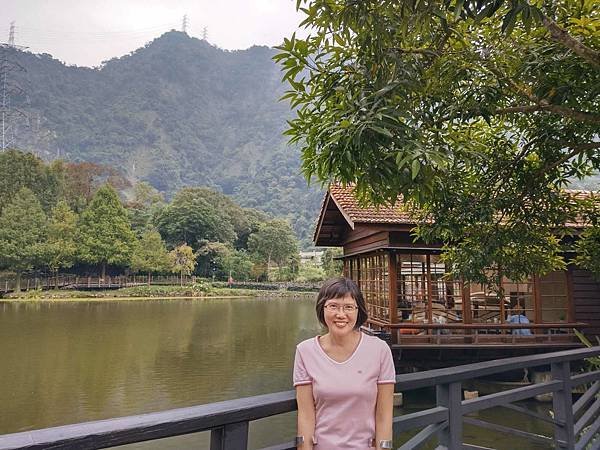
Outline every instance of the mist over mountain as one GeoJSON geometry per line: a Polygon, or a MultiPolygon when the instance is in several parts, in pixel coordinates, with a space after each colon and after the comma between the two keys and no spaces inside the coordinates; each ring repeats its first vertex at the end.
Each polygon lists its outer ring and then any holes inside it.
{"type": "Polygon", "coordinates": [[[26,113],[29,123],[15,122],[16,148],[33,152],[48,160],[58,157],[73,161],[89,161],[116,166],[133,181],[144,180],[170,196],[183,186],[208,186],[233,196],[241,205],[260,209],[289,219],[305,245],[309,245],[312,226],[317,215],[321,194],[317,188],[309,187],[299,172],[300,150],[288,146],[282,133],[292,113],[287,103],[277,101],[284,91],[279,68],[271,59],[276,51],[265,46],[236,51],[224,51],[182,32],[170,31],[129,55],[113,59],[94,69],[66,65],[46,54],[38,55],[11,49],[10,57],[26,70],[12,74],[17,84],[23,88],[27,95],[13,97],[13,105],[26,113]]]}

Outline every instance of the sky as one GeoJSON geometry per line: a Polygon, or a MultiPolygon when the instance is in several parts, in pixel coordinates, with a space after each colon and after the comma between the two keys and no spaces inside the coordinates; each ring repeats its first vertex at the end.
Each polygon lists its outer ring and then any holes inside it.
{"type": "Polygon", "coordinates": [[[209,43],[224,49],[245,49],[253,45],[277,45],[294,32],[302,19],[302,14],[295,11],[296,0],[0,0],[0,42],[7,42],[9,38],[10,22],[15,21],[15,44],[27,47],[32,53],[48,53],[67,64],[92,67],[99,66],[103,61],[129,53],[171,29],[182,30],[183,18],[187,14],[187,32],[190,36],[202,38],[205,26],[209,43]]]}

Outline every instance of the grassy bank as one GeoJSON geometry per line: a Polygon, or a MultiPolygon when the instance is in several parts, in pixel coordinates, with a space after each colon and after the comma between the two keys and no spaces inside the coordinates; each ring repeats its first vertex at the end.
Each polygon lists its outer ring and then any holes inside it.
{"type": "Polygon", "coordinates": [[[145,299],[184,298],[221,298],[266,296],[277,297],[285,296],[290,297],[313,295],[315,294],[310,292],[305,293],[301,292],[248,289],[237,289],[218,287],[202,284],[203,285],[185,286],[137,286],[118,289],[81,291],[77,290],[52,290],[46,291],[34,290],[18,293],[12,293],[5,296],[1,301],[25,301],[48,300],[112,300],[145,299]]]}

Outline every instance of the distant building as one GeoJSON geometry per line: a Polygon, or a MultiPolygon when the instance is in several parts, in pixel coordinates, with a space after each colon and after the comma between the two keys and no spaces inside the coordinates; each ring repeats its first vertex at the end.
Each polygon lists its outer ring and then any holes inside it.
{"type": "Polygon", "coordinates": [[[317,266],[322,266],[322,262],[324,251],[308,251],[306,252],[300,252],[300,260],[301,264],[313,264],[317,266]]]}

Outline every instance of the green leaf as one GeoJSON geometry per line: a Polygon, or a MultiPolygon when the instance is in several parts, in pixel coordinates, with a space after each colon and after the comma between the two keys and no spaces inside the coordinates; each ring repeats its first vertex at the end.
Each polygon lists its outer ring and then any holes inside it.
{"type": "Polygon", "coordinates": [[[415,159],[416,160],[413,160],[411,167],[411,175],[413,180],[415,180],[417,177],[420,171],[421,167],[419,160],[415,159]]]}

